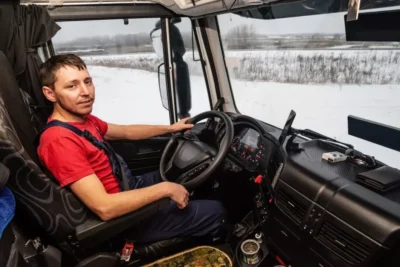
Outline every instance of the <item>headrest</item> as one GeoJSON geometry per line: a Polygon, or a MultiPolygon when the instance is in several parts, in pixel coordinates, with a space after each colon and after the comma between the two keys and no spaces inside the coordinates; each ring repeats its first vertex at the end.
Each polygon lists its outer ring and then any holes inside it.
{"type": "Polygon", "coordinates": [[[10,171],[4,164],[0,163],[0,191],[2,191],[7,182],[9,177],[10,171]]]}
{"type": "MultiPolygon", "coordinates": [[[[36,154],[33,145],[35,134],[29,111],[25,103],[18,84],[11,66],[7,58],[1,50],[0,53],[0,107],[0,117],[8,117],[18,137],[24,148],[33,159],[36,154]]],[[[5,139],[8,139],[8,136],[0,131],[0,136],[5,139]]],[[[1,124],[5,122],[1,121],[1,124]]],[[[11,125],[7,125],[9,128],[11,125]]]]}

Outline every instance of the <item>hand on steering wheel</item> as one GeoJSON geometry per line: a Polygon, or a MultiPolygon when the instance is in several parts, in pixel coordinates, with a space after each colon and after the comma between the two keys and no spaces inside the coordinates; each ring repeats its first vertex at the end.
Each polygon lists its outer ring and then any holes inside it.
{"type": "Polygon", "coordinates": [[[234,129],[233,124],[229,116],[222,112],[216,111],[208,111],[200,114],[189,120],[187,123],[194,124],[204,119],[212,117],[217,117],[223,120],[225,128],[225,135],[219,145],[218,150],[194,137],[180,134],[176,135],[170,139],[165,148],[161,158],[160,167],[160,172],[161,178],[165,181],[170,181],[182,184],[187,190],[193,190],[205,182],[210,176],[221,164],[224,160],[228,152],[234,136],[234,129]],[[175,182],[166,177],[177,177],[175,182]]]}

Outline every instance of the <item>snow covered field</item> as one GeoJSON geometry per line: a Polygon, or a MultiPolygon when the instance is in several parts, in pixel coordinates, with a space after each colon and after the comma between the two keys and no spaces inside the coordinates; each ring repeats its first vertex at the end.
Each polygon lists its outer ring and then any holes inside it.
{"type": "MultiPolygon", "coordinates": [[[[151,124],[169,124],[169,116],[168,112],[162,105],[159,89],[157,73],[147,71],[121,68],[114,68],[95,66],[88,66],[90,74],[93,78],[94,85],[96,86],[96,98],[93,112],[105,120],[110,122],[124,124],[134,123],[151,124]]],[[[197,76],[193,76],[191,82],[192,90],[192,114],[196,114],[210,109],[210,106],[204,80],[197,76]]]]}
{"type": "MultiPolygon", "coordinates": [[[[226,51],[225,55],[231,75],[235,78],[250,81],[260,81],[301,84],[324,84],[328,83],[339,84],[400,84],[400,50],[322,50],[284,50],[242,51],[226,51]]],[[[139,53],[137,54],[110,55],[87,56],[83,57],[88,64],[100,66],[130,68],[157,72],[158,65],[163,61],[154,53],[139,53]]],[[[201,63],[193,61],[192,51],[187,51],[184,57],[189,66],[189,70],[192,75],[202,75],[201,63]]]]}
{"type": "MultiPolygon", "coordinates": [[[[252,82],[233,79],[232,83],[236,104],[241,112],[282,128],[291,108],[298,113],[293,127],[302,128],[309,128],[342,141],[352,143],[357,149],[374,156],[390,165],[400,168],[400,153],[347,135],[347,115],[353,115],[391,125],[400,128],[400,85],[334,85],[330,84],[320,85],[306,85],[266,82],[252,82]]],[[[96,87],[96,99],[93,113],[109,122],[126,124],[133,123],[169,124],[168,112],[162,106],[159,91],[157,73],[148,71],[123,68],[92,66],[88,66],[96,87]]],[[[204,79],[200,76],[191,76],[192,96],[192,116],[210,109],[204,79]]]]}
{"type": "Polygon", "coordinates": [[[293,127],[302,129],[306,128],[314,130],[323,134],[354,145],[356,149],[372,155],[390,165],[400,168],[400,152],[396,151],[347,135],[347,116],[352,115],[400,128],[400,85],[345,85],[341,86],[328,84],[324,85],[306,85],[260,82],[246,82],[234,80],[232,84],[234,91],[236,104],[241,113],[248,114],[276,126],[282,128],[292,108],[297,114],[293,127]]]}

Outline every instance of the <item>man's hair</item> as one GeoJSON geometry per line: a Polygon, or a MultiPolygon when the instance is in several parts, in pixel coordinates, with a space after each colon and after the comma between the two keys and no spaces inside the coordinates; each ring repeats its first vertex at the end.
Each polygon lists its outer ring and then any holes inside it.
{"type": "Polygon", "coordinates": [[[54,89],[54,84],[56,80],[56,72],[62,67],[68,66],[78,68],[79,70],[83,70],[87,68],[83,60],[79,57],[73,54],[62,54],[56,55],[50,58],[45,62],[41,64],[39,72],[40,74],[40,79],[42,86],[46,86],[54,89]]]}

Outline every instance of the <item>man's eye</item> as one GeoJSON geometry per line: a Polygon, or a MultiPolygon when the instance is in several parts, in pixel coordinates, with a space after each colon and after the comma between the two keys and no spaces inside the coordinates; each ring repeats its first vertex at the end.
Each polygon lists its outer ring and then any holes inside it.
{"type": "Polygon", "coordinates": [[[76,86],[72,84],[73,85],[67,85],[67,88],[70,89],[74,89],[76,86]]]}
{"type": "Polygon", "coordinates": [[[84,83],[89,85],[93,83],[91,82],[93,81],[89,80],[84,83]]]}

